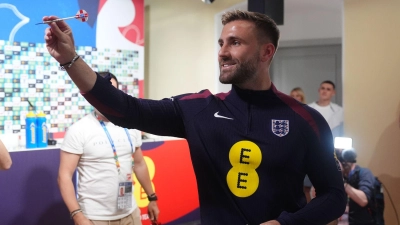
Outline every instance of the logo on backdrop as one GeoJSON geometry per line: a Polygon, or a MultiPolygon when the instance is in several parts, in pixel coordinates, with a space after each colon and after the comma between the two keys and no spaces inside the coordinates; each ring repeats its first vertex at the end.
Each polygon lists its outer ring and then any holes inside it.
{"type": "Polygon", "coordinates": [[[272,123],[271,121],[272,127],[271,127],[273,134],[274,134],[279,137],[281,137],[286,136],[289,132],[289,120],[278,120],[272,119],[272,123]]]}

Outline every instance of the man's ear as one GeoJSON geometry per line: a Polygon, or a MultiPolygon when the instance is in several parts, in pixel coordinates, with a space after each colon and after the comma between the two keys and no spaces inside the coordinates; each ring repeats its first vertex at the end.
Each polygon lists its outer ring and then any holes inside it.
{"type": "Polygon", "coordinates": [[[276,50],[275,46],[271,43],[266,43],[261,46],[260,57],[262,62],[264,62],[271,61],[275,54],[276,50]]]}

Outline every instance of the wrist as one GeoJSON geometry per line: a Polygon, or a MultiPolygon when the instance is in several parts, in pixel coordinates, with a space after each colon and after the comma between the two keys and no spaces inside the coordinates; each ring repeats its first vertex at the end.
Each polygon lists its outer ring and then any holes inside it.
{"type": "Polygon", "coordinates": [[[74,211],[70,212],[70,218],[73,219],[77,216],[82,215],[83,215],[82,210],[80,209],[75,209],[77,210],[72,210],[74,211]]]}
{"type": "Polygon", "coordinates": [[[155,194],[157,193],[153,193],[153,194],[148,195],[148,197],[147,197],[150,202],[153,201],[157,201],[158,199],[157,195],[155,194]]]}
{"type": "Polygon", "coordinates": [[[60,69],[64,71],[71,67],[80,57],[76,52],[75,54],[72,58],[71,56],[71,60],[65,63],[60,63],[60,69]]]}
{"type": "Polygon", "coordinates": [[[84,214],[81,212],[80,212],[76,214],[72,219],[75,221],[79,221],[85,218],[84,214]]]}
{"type": "Polygon", "coordinates": [[[61,54],[59,58],[57,59],[56,59],[59,63],[60,64],[64,64],[70,62],[77,54],[76,50],[75,49],[74,47],[73,49],[69,49],[68,52],[61,54]]]}

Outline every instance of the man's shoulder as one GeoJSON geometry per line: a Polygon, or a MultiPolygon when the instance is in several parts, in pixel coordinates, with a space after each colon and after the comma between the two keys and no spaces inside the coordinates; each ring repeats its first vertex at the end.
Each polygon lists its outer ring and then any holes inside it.
{"type": "Polygon", "coordinates": [[[338,110],[342,111],[343,109],[341,106],[335,103],[332,103],[331,101],[331,106],[334,110],[338,110]]]}
{"type": "Polygon", "coordinates": [[[170,99],[183,101],[192,100],[205,100],[223,95],[224,93],[213,95],[210,90],[206,89],[205,89],[195,93],[188,93],[179,95],[172,98],[170,99]]]}
{"type": "Polygon", "coordinates": [[[374,176],[372,172],[369,168],[363,167],[357,165],[358,167],[359,172],[360,170],[360,175],[369,176],[374,176]]]}
{"type": "Polygon", "coordinates": [[[94,117],[92,113],[89,113],[74,123],[70,126],[68,127],[68,131],[71,130],[81,130],[86,128],[89,127],[88,124],[93,122],[93,119],[94,117]]]}
{"type": "Polygon", "coordinates": [[[229,94],[230,93],[225,93],[213,94],[207,89],[206,89],[196,93],[186,94],[185,94],[174,97],[170,99],[175,102],[179,105],[181,109],[186,112],[197,112],[207,107],[213,102],[216,100],[225,100],[225,99],[229,94]]]}

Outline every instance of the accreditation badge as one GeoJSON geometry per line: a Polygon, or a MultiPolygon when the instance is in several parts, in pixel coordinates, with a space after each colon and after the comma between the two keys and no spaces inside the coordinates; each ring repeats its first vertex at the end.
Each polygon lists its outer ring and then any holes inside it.
{"type": "Polygon", "coordinates": [[[126,182],[119,182],[118,191],[117,204],[117,208],[120,209],[127,209],[132,208],[132,181],[128,181],[126,182]]]}

